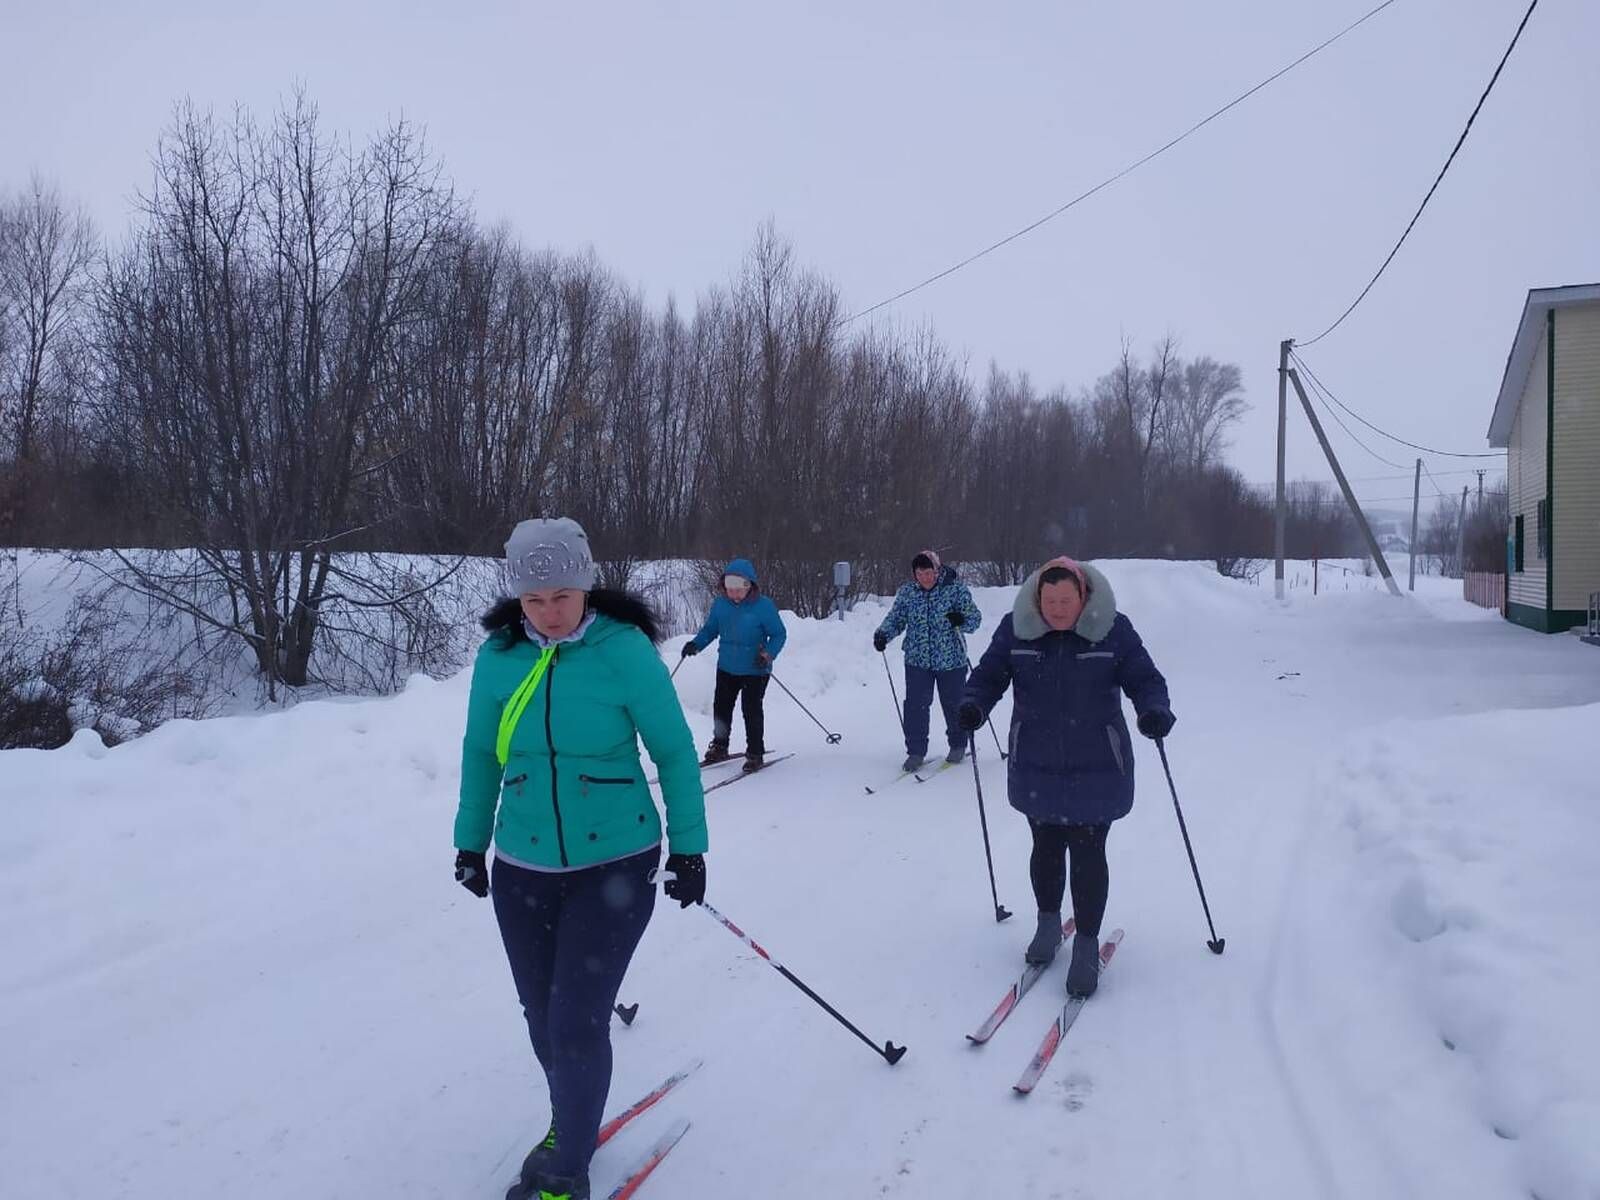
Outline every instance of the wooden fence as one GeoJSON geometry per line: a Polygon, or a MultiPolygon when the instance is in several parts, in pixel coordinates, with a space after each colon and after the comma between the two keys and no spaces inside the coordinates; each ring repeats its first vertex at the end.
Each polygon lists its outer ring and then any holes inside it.
{"type": "Polygon", "coordinates": [[[1464,599],[1482,607],[1495,609],[1505,616],[1505,604],[1506,578],[1503,573],[1469,572],[1464,575],[1464,599]]]}

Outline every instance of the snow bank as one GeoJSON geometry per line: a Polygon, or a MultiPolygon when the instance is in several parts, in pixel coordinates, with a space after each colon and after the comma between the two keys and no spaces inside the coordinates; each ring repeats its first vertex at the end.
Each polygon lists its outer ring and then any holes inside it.
{"type": "Polygon", "coordinates": [[[1349,880],[1374,919],[1374,939],[1403,962],[1412,1001],[1433,1025],[1440,1047],[1470,1064],[1477,1112],[1496,1136],[1510,1143],[1529,1191],[1545,1200],[1586,1200],[1600,1189],[1600,1037],[1594,1032],[1595,997],[1600,994],[1600,957],[1594,941],[1600,893],[1594,853],[1600,844],[1600,789],[1591,749],[1600,724],[1600,705],[1564,709],[1497,713],[1437,722],[1409,722],[1392,726],[1346,752],[1325,786],[1338,798],[1356,849],[1349,880]]]}

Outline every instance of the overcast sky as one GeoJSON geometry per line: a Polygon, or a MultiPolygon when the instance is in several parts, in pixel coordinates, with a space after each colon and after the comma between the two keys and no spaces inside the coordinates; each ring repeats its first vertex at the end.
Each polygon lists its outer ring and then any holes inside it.
{"type": "MultiPolygon", "coordinates": [[[[239,102],[264,115],[302,80],[330,125],[365,135],[399,113],[418,121],[484,220],[507,220],[529,245],[593,251],[657,304],[671,293],[688,306],[705,286],[732,277],[761,222],[771,216],[805,262],[837,283],[851,312],[883,299],[1031,221],[1158,145],[1366,11],[1377,0],[1145,0],[1141,3],[947,3],[883,0],[774,5],[738,2],[413,4],[403,0],[223,5],[186,0],[133,4],[0,1],[0,188],[17,188],[35,169],[84,202],[107,232],[125,232],[157,136],[181,96],[224,110],[239,102]]],[[[1525,9],[1527,0],[1400,0],[1368,23],[1155,162],[1023,239],[886,310],[896,324],[930,323],[982,375],[990,358],[1047,386],[1083,387],[1111,366],[1124,334],[1143,347],[1171,330],[1188,353],[1240,363],[1252,407],[1231,456],[1252,481],[1272,479],[1278,340],[1312,337],[1349,304],[1393,244],[1443,161],[1525,9]]],[[[1600,113],[1600,2],[1543,0],[1455,166],[1394,265],[1356,314],[1305,358],[1348,405],[1405,438],[1445,449],[1479,452],[1527,288],[1600,280],[1600,159],[1592,130],[1600,113]]],[[[1406,480],[1332,430],[1348,471],[1369,501],[1410,494],[1406,480]]],[[[1291,413],[1290,475],[1328,477],[1308,426],[1291,413]]],[[[1429,459],[1446,491],[1460,488],[1468,462],[1429,459]]],[[[1409,470],[1412,453],[1372,435],[1371,448],[1409,470]]]]}

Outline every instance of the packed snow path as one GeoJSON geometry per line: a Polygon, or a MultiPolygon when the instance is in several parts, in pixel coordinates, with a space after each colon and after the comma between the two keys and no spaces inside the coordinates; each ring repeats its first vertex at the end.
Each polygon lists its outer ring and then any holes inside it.
{"type": "MultiPolygon", "coordinates": [[[[978,744],[1002,900],[1018,917],[994,924],[969,769],[867,795],[903,754],[882,669],[869,639],[882,607],[866,603],[842,622],[796,622],[778,673],[845,741],[834,748],[779,690],[768,694],[769,744],[797,758],[710,797],[709,898],[873,1036],[911,1048],[891,1069],[702,914],[662,901],[622,993],[642,1006],[633,1028],[617,1027],[613,1111],[697,1055],[706,1067],[595,1160],[596,1194],[671,1117],[692,1116],[694,1129],[645,1187],[657,1197],[1360,1197],[1592,1197],[1600,1183],[1588,1132],[1600,1123],[1600,1061],[1585,1008],[1600,982],[1584,923],[1597,908],[1592,769],[1583,763],[1600,700],[1600,651],[1514,629],[1451,598],[1448,583],[1399,602],[1359,584],[1287,605],[1198,565],[1110,562],[1103,565],[1169,682],[1178,719],[1169,752],[1226,955],[1213,957],[1157,757],[1137,736],[1139,802],[1111,834],[1111,924],[1129,931],[1116,963],[1031,1099],[1009,1090],[1060,1003],[1060,963],[985,1048],[964,1041],[1015,975],[1032,923],[1025,824],[1004,802],[1004,769],[986,732],[978,744]]],[[[452,883],[450,836],[466,676],[383,701],[309,704],[282,715],[175,724],[109,753],[85,736],[60,752],[0,754],[0,1041],[0,1152],[9,1195],[81,1198],[498,1197],[548,1116],[489,908],[452,883]]],[[[689,662],[676,678],[699,737],[709,728],[710,658],[689,662]]],[[[1011,598],[1001,589],[978,592],[985,617],[974,658],[1011,598]]]]}

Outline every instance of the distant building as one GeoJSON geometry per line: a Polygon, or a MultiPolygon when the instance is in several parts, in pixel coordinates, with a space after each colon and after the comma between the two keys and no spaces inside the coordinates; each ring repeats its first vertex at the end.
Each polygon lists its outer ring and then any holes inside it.
{"type": "Polygon", "coordinates": [[[1557,632],[1584,624],[1592,595],[1600,594],[1600,284],[1530,290],[1507,362],[1488,434],[1490,446],[1506,449],[1510,524],[1507,534],[1507,619],[1543,632],[1557,632]]]}

